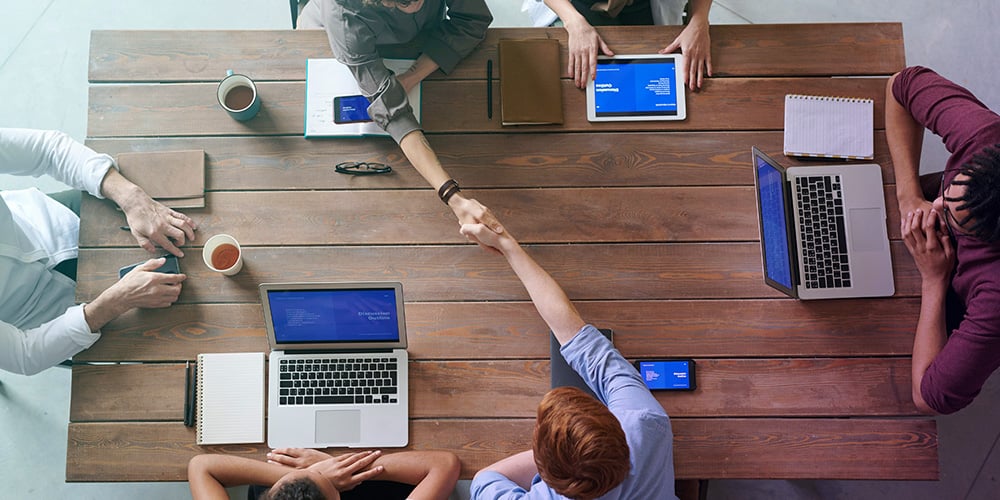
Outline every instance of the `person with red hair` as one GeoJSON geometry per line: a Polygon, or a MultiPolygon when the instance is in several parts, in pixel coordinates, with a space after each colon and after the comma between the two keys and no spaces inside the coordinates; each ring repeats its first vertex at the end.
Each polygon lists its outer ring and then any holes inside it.
{"type": "Polygon", "coordinates": [[[557,282],[531,258],[507,230],[498,234],[482,224],[463,224],[461,231],[467,238],[503,255],[527,290],[536,308],[561,345],[560,351],[570,366],[577,371],[598,397],[599,401],[576,388],[563,387],[552,390],[544,396],[538,408],[532,449],[506,458],[479,471],[470,486],[472,499],[559,498],[590,499],[675,499],[671,425],[667,414],[645,385],[637,371],[594,326],[586,324],[557,282]]]}

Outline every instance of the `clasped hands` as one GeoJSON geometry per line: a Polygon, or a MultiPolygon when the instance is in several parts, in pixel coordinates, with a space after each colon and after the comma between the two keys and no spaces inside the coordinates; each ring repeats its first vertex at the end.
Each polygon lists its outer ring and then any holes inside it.
{"type": "Polygon", "coordinates": [[[350,453],[334,457],[326,453],[314,449],[292,448],[278,448],[267,454],[267,463],[282,465],[298,469],[308,469],[318,473],[328,480],[337,491],[349,491],[364,481],[372,479],[384,472],[384,467],[371,465],[382,455],[379,450],[350,453]]]}
{"type": "Polygon", "coordinates": [[[955,262],[955,254],[951,239],[945,226],[946,222],[938,211],[922,206],[902,214],[901,229],[902,237],[906,246],[914,260],[925,284],[948,285],[955,262]]]}

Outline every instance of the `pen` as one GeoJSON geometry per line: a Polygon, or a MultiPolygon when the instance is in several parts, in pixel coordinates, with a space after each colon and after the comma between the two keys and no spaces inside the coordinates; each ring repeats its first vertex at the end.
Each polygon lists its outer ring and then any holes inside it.
{"type": "Polygon", "coordinates": [[[186,361],[186,368],[185,392],[184,415],[184,425],[190,427],[194,425],[193,398],[194,386],[193,382],[194,378],[190,361],[186,361]]]}
{"type": "Polygon", "coordinates": [[[128,226],[123,226],[125,225],[121,226],[120,225],[120,229],[124,231],[130,231],[130,227],[128,226]]]}
{"type": "Polygon", "coordinates": [[[486,69],[487,75],[487,91],[488,119],[492,119],[493,112],[492,93],[492,76],[493,64],[492,59],[488,59],[486,69]]]}

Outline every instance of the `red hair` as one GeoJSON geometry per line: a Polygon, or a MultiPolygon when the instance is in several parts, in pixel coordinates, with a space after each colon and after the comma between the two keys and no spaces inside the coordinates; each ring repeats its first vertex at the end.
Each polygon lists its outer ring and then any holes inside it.
{"type": "Polygon", "coordinates": [[[630,471],[630,454],[624,431],[617,419],[606,406],[579,389],[571,387],[561,387],[548,392],[539,404],[533,440],[534,459],[541,478],[560,495],[579,500],[589,500],[599,497],[619,485],[630,471]]]}

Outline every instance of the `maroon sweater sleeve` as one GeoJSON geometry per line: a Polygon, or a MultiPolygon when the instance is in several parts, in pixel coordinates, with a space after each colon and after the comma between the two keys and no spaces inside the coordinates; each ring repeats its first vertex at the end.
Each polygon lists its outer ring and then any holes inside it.
{"type": "MultiPolygon", "coordinates": [[[[964,303],[966,311],[961,323],[950,335],[944,347],[926,370],[920,386],[921,396],[932,409],[942,414],[952,413],[965,407],[977,396],[986,380],[1000,365],[1000,255],[997,247],[968,237],[960,237],[958,244],[958,266],[952,284],[964,303]]],[[[892,90],[895,97],[913,116],[918,122],[941,137],[952,154],[947,165],[949,177],[954,175],[957,168],[967,162],[984,148],[1000,142],[1000,117],[990,110],[966,89],[946,79],[929,69],[917,66],[904,69],[895,79],[892,90]]]]}

